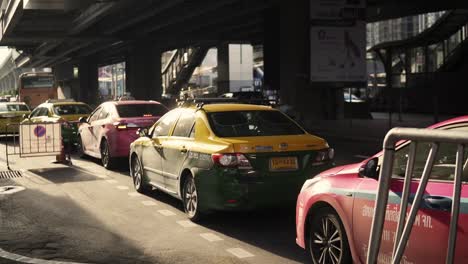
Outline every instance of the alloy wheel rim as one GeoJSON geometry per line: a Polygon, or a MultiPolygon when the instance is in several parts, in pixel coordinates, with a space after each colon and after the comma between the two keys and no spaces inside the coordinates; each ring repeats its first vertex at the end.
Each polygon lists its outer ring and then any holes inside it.
{"type": "Polygon", "coordinates": [[[102,149],[102,158],[101,156],[104,165],[107,166],[108,162],[108,149],[107,144],[104,143],[102,149]]]}
{"type": "Polygon", "coordinates": [[[134,163],[133,164],[133,172],[134,184],[137,189],[140,187],[142,179],[141,176],[140,164],[139,164],[138,160],[135,159],[134,163]]]}
{"type": "Polygon", "coordinates": [[[192,217],[196,214],[198,198],[196,189],[194,184],[192,180],[189,180],[189,181],[186,186],[185,195],[185,207],[186,211],[190,217],[192,217]]]}
{"type": "Polygon", "coordinates": [[[320,223],[315,223],[313,230],[317,230],[311,233],[311,245],[310,245],[314,261],[314,263],[325,264],[336,264],[340,263],[342,257],[343,251],[343,243],[339,228],[329,217],[323,217],[320,221],[320,223]]]}

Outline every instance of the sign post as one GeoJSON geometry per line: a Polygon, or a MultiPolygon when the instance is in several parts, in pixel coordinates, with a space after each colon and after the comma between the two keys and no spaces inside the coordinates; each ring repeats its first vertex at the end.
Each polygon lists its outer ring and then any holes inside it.
{"type": "Polygon", "coordinates": [[[311,23],[310,34],[311,62],[312,60],[310,77],[312,82],[327,83],[333,83],[337,86],[367,84],[366,53],[366,24],[364,20],[365,8],[365,0],[310,0],[310,15],[311,23]]]}
{"type": "Polygon", "coordinates": [[[60,155],[62,151],[62,146],[61,125],[58,123],[51,123],[31,124],[28,123],[19,125],[20,145],[20,157],[26,157],[49,156],[60,155]]]}

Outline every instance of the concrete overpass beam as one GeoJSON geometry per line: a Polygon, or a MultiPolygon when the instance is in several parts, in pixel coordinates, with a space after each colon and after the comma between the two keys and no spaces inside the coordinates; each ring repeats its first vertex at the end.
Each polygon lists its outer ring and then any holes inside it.
{"type": "Polygon", "coordinates": [[[161,100],[161,96],[163,91],[162,86],[161,61],[161,50],[155,47],[154,48],[154,43],[142,41],[134,45],[127,56],[126,64],[127,89],[136,99],[147,100],[161,100]]]}

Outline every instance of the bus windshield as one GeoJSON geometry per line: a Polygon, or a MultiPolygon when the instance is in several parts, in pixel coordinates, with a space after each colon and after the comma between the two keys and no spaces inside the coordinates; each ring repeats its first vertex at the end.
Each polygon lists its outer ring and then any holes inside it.
{"type": "Polygon", "coordinates": [[[52,88],[54,83],[53,76],[31,76],[29,77],[23,77],[22,80],[22,88],[26,89],[35,88],[52,88]]]}

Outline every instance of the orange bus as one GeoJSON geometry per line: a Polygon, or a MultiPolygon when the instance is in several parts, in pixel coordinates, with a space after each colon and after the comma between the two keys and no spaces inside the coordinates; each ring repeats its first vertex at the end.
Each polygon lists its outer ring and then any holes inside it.
{"type": "Polygon", "coordinates": [[[20,75],[19,78],[18,93],[18,97],[20,102],[25,102],[32,109],[49,99],[57,99],[57,88],[54,79],[54,75],[50,72],[28,72],[20,75]]]}

